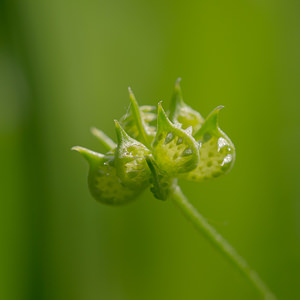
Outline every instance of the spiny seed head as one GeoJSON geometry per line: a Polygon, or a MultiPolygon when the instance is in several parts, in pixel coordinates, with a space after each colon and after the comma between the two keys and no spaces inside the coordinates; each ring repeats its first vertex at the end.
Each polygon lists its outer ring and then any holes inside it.
{"type": "Polygon", "coordinates": [[[205,120],[199,113],[183,102],[180,84],[180,80],[176,80],[174,91],[169,112],[165,112],[160,101],[158,108],[151,106],[139,106],[131,89],[129,88],[130,107],[127,112],[119,121],[115,121],[117,144],[99,130],[93,127],[92,132],[98,139],[107,153],[101,154],[82,147],[77,146],[72,148],[80,153],[89,163],[89,172],[88,181],[90,192],[96,200],[109,205],[121,205],[130,202],[149,186],[155,197],[161,200],[166,200],[174,188],[178,178],[199,182],[215,178],[227,173],[233,166],[235,159],[235,149],[233,144],[226,134],[218,126],[219,111],[224,107],[218,106],[205,120]]]}

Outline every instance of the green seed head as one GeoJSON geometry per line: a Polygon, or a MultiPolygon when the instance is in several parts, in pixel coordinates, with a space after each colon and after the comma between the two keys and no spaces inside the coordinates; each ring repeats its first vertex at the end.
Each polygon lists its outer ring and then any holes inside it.
{"type": "Polygon", "coordinates": [[[127,203],[133,200],[144,190],[149,186],[155,197],[162,200],[166,200],[174,188],[178,178],[199,182],[215,178],[227,173],[233,166],[235,159],[235,149],[233,144],[225,133],[219,128],[218,121],[219,112],[222,107],[218,107],[204,120],[199,113],[183,102],[179,81],[177,79],[168,117],[160,102],[157,109],[152,106],[139,106],[130,88],[129,90],[130,102],[130,109],[120,120],[115,122],[118,143],[116,144],[100,130],[93,128],[92,132],[98,139],[108,154],[97,153],[82,147],[73,147],[72,149],[80,152],[90,165],[88,180],[89,188],[93,197],[100,202],[112,205],[119,205],[127,203]]]}

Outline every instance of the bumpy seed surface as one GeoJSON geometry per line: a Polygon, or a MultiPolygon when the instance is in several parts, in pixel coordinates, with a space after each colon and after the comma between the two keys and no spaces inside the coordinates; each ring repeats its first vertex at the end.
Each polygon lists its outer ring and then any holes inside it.
{"type": "Polygon", "coordinates": [[[182,124],[182,128],[185,129],[191,126],[192,126],[193,132],[194,133],[198,131],[204,121],[204,120],[200,114],[201,113],[199,113],[188,106],[185,106],[180,108],[180,111],[176,118],[177,122],[181,123],[182,124]]]}
{"type": "Polygon", "coordinates": [[[139,193],[139,191],[128,188],[121,184],[121,180],[117,176],[115,167],[111,166],[107,163],[104,163],[90,171],[89,178],[89,187],[92,194],[97,200],[103,203],[117,205],[124,204],[134,199],[139,193]]]}
{"type": "Polygon", "coordinates": [[[172,174],[176,174],[186,172],[190,170],[195,167],[195,162],[197,163],[197,156],[195,161],[193,153],[193,151],[188,143],[183,138],[178,136],[171,132],[164,132],[159,135],[154,148],[155,149],[154,153],[155,159],[158,165],[162,167],[166,171],[172,174]]]}
{"type": "Polygon", "coordinates": [[[123,165],[123,169],[120,175],[122,180],[125,185],[128,184],[133,187],[139,187],[147,184],[151,175],[151,174],[145,159],[144,156],[150,154],[150,151],[144,147],[142,147],[139,145],[132,145],[125,150],[127,151],[123,153],[121,160],[124,159],[125,163],[120,166],[121,169],[123,165]]]}
{"type": "Polygon", "coordinates": [[[198,165],[195,169],[188,173],[184,175],[184,178],[189,180],[196,181],[202,181],[212,179],[224,174],[229,171],[232,166],[234,162],[234,149],[226,139],[222,137],[211,137],[210,139],[202,144],[199,151],[200,155],[200,160],[198,165]]]}

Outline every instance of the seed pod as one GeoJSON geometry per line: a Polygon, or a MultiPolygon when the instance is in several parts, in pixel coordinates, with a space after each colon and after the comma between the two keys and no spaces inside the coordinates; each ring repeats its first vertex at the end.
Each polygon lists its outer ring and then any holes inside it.
{"type": "Polygon", "coordinates": [[[153,146],[153,156],[158,167],[170,176],[174,176],[177,174],[189,172],[197,166],[199,161],[199,149],[193,137],[183,130],[171,123],[165,113],[160,102],[158,108],[158,119],[157,132],[153,146]]]}
{"type": "Polygon", "coordinates": [[[170,116],[169,114],[170,120],[174,123],[178,123],[182,124],[182,128],[185,129],[189,127],[192,127],[192,132],[193,134],[199,130],[204,121],[204,119],[200,114],[200,113],[196,111],[186,104],[183,100],[180,85],[181,78],[178,78],[175,84],[174,91],[171,101],[170,112],[170,116]]]}
{"type": "Polygon", "coordinates": [[[131,89],[129,87],[130,107],[130,111],[120,119],[120,122],[128,134],[133,138],[142,143],[148,147],[150,147],[155,135],[156,129],[155,124],[156,126],[156,107],[152,106],[143,106],[139,107],[136,99],[131,89]]]}
{"type": "Polygon", "coordinates": [[[116,151],[116,163],[117,173],[121,180],[124,185],[134,189],[143,189],[148,185],[151,174],[145,159],[145,155],[150,155],[150,150],[145,146],[139,142],[130,137],[124,130],[120,125],[118,121],[115,121],[116,130],[118,141],[118,145],[116,151]]]}
{"type": "Polygon", "coordinates": [[[152,176],[150,180],[151,184],[152,182],[152,186],[150,189],[153,194],[157,199],[162,200],[167,200],[167,199],[172,191],[177,180],[168,176],[168,174],[166,174],[160,170],[159,169],[156,164],[154,160],[151,156],[146,156],[146,160],[150,170],[151,170],[152,176]]]}
{"type": "Polygon", "coordinates": [[[182,178],[189,180],[200,182],[204,180],[215,178],[227,173],[233,166],[235,159],[235,149],[233,144],[226,134],[219,129],[218,122],[219,111],[224,107],[220,106],[211,112],[198,132],[194,135],[195,141],[199,141],[200,147],[199,153],[201,158],[197,167],[189,173],[183,175],[182,178]]]}
{"type": "Polygon", "coordinates": [[[114,165],[114,157],[101,154],[82,147],[76,146],[71,149],[77,151],[89,162],[89,168],[88,183],[89,189],[93,197],[98,201],[105,204],[112,205],[122,205],[130,202],[136,198],[140,194],[141,190],[133,189],[128,188],[123,185],[120,179],[117,175],[116,169],[114,165]]]}

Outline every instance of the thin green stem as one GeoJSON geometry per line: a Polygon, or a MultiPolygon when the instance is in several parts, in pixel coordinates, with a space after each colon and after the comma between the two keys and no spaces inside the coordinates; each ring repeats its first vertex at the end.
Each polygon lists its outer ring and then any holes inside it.
{"type": "Polygon", "coordinates": [[[192,205],[185,196],[182,192],[180,188],[177,186],[171,196],[171,198],[173,201],[179,208],[187,219],[193,224],[195,228],[205,236],[210,242],[212,244],[236,267],[237,267],[242,274],[251,282],[254,287],[258,290],[265,300],[276,300],[275,296],[269,289],[256,272],[250,268],[248,264],[237,252],[207,221],[192,205]]]}

